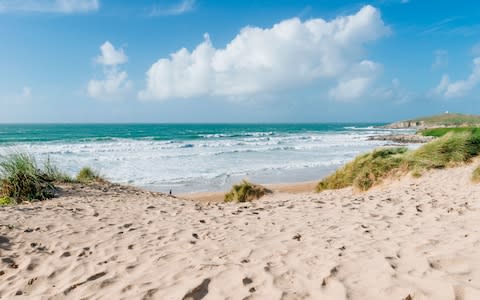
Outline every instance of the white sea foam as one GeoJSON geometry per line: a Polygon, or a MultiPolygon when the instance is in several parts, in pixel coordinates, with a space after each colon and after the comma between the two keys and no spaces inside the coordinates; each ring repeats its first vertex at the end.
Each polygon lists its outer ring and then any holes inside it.
{"type": "Polygon", "coordinates": [[[234,182],[246,177],[266,183],[270,182],[287,181],[291,182],[317,179],[353,158],[358,154],[387,143],[382,141],[369,141],[368,136],[375,134],[387,134],[391,131],[366,128],[362,130],[356,130],[334,133],[307,132],[299,134],[276,134],[272,132],[260,132],[231,136],[220,134],[207,134],[203,139],[183,141],[159,141],[147,138],[138,140],[128,139],[119,139],[87,140],[72,143],[58,142],[19,144],[0,147],[0,153],[11,151],[27,151],[35,155],[40,162],[49,157],[62,169],[73,176],[82,166],[90,166],[96,169],[108,179],[115,182],[132,184],[154,190],[166,191],[171,188],[177,191],[222,190],[234,182]]]}

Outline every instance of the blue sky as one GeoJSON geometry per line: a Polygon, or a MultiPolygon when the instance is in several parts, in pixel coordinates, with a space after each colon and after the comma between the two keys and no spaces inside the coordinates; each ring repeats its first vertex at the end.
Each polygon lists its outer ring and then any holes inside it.
{"type": "Polygon", "coordinates": [[[301,122],[388,121],[448,111],[480,113],[478,93],[480,89],[480,6],[473,1],[382,0],[361,2],[336,1],[272,0],[268,1],[158,0],[119,1],[107,0],[0,0],[0,122],[301,122]]]}

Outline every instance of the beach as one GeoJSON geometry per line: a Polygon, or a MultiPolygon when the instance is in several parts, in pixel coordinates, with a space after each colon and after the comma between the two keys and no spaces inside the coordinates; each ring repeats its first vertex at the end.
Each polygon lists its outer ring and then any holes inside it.
{"type": "Polygon", "coordinates": [[[277,192],[250,203],[227,203],[203,200],[193,201],[119,185],[104,184],[63,186],[59,196],[51,200],[29,204],[0,208],[0,250],[2,261],[0,267],[0,298],[9,299],[232,299],[480,299],[480,283],[480,185],[471,183],[470,176],[478,161],[472,164],[443,170],[431,170],[419,178],[406,177],[390,180],[366,192],[358,192],[350,188],[319,193],[298,190],[277,192]]]}
{"type": "Polygon", "coordinates": [[[376,1],[247,1],[153,0],[131,1],[93,0],[0,0],[0,177],[0,299],[63,300],[480,300],[480,42],[480,10],[472,2],[390,0],[376,1]]]}

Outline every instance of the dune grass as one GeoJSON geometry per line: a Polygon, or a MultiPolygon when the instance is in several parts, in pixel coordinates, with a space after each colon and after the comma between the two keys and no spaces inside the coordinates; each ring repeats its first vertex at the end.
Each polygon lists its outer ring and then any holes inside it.
{"type": "Polygon", "coordinates": [[[359,190],[364,191],[380,183],[386,178],[412,172],[413,177],[420,177],[425,170],[436,168],[444,168],[453,166],[470,161],[474,157],[480,154],[480,136],[471,132],[449,132],[442,137],[426,144],[416,150],[408,150],[405,148],[393,148],[377,149],[370,153],[360,155],[352,161],[329,176],[320,181],[317,186],[317,191],[321,191],[329,189],[338,189],[351,186],[359,190]]]}
{"type": "Polygon", "coordinates": [[[40,168],[33,156],[27,153],[14,153],[8,155],[0,156],[0,206],[20,203],[26,201],[32,201],[49,199],[54,197],[57,189],[56,184],[63,183],[75,183],[77,182],[86,184],[96,182],[105,182],[104,178],[90,168],[86,167],[81,169],[79,173],[75,179],[63,172],[48,158],[40,168]]]}
{"type": "Polygon", "coordinates": [[[363,154],[357,157],[351,162],[347,164],[328,177],[319,182],[317,186],[317,191],[320,191],[328,189],[338,189],[347,187],[352,185],[362,190],[367,190],[372,186],[390,173],[399,168],[404,161],[404,155],[407,151],[407,148],[402,147],[400,148],[393,148],[377,149],[370,153],[363,154]]]}
{"type": "Polygon", "coordinates": [[[79,172],[76,178],[77,181],[83,183],[101,182],[105,181],[103,177],[98,174],[99,173],[95,171],[89,167],[83,167],[79,172]]]}
{"type": "Polygon", "coordinates": [[[1,183],[0,190],[0,196],[12,199],[17,203],[24,201],[42,200],[54,197],[55,193],[55,187],[53,183],[53,179],[48,177],[48,175],[40,169],[39,169],[35,160],[31,155],[23,153],[16,153],[11,155],[0,157],[0,179],[1,183]]]}
{"type": "Polygon", "coordinates": [[[455,133],[465,133],[465,132],[480,136],[480,128],[478,127],[448,127],[444,128],[434,128],[421,130],[420,133],[424,136],[441,137],[448,133],[452,132],[455,133]]]}
{"type": "Polygon", "coordinates": [[[0,197],[0,206],[5,206],[15,204],[15,201],[9,197],[5,196],[4,197],[0,197]]]}
{"type": "Polygon", "coordinates": [[[45,175],[53,181],[60,183],[71,183],[75,182],[75,180],[67,174],[63,172],[54,164],[50,158],[47,158],[47,159],[44,165],[43,171],[45,175]]]}
{"type": "Polygon", "coordinates": [[[225,202],[244,202],[256,200],[262,198],[266,194],[271,193],[271,191],[262,186],[251,183],[245,180],[244,180],[239,184],[233,185],[230,192],[226,193],[224,198],[225,202]]]}

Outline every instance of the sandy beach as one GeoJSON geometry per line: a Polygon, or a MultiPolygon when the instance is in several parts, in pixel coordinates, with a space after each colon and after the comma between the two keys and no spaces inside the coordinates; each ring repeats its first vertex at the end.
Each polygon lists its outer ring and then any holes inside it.
{"type": "Polygon", "coordinates": [[[452,169],[432,171],[417,179],[408,177],[391,181],[364,193],[348,189],[318,193],[282,190],[252,203],[240,204],[186,200],[115,185],[83,186],[78,184],[64,189],[58,198],[34,204],[0,208],[0,299],[305,299],[449,299],[453,300],[480,299],[480,185],[471,183],[470,176],[475,164],[452,169]]]}

